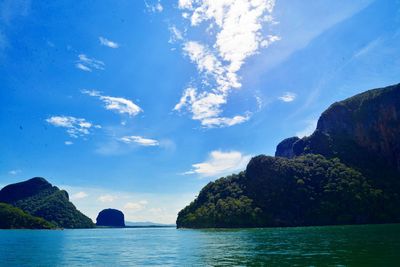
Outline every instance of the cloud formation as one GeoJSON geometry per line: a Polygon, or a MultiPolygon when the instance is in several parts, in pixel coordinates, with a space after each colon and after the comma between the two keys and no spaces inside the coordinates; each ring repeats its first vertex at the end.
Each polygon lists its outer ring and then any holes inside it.
{"type": "Polygon", "coordinates": [[[163,7],[160,0],[157,0],[159,1],[152,3],[147,2],[149,1],[145,1],[145,5],[147,9],[148,12],[157,13],[159,13],[163,11],[163,7]]]}
{"type": "Polygon", "coordinates": [[[296,94],[291,92],[286,92],[285,94],[277,98],[280,100],[284,102],[291,102],[295,100],[296,96],[296,94]]]}
{"type": "Polygon", "coordinates": [[[144,209],[148,203],[148,201],[144,200],[140,200],[142,201],[134,202],[127,202],[124,206],[124,211],[129,212],[135,212],[140,211],[144,209]]]}
{"type": "Polygon", "coordinates": [[[72,195],[71,196],[71,200],[77,200],[82,199],[88,197],[88,194],[85,192],[83,191],[81,191],[76,193],[72,195]]]}
{"type": "Polygon", "coordinates": [[[7,173],[11,175],[14,176],[20,174],[22,171],[18,169],[14,170],[12,170],[7,173]]]}
{"type": "Polygon", "coordinates": [[[143,111],[141,108],[130,100],[120,97],[105,96],[100,93],[99,91],[91,90],[82,90],[81,92],[90,96],[96,97],[103,101],[105,105],[104,107],[108,110],[113,110],[121,114],[127,114],[127,115],[132,117],[137,115],[138,114],[143,111]]]}
{"type": "Polygon", "coordinates": [[[300,138],[302,138],[308,136],[309,136],[315,131],[318,121],[317,119],[311,119],[313,120],[308,120],[306,121],[306,125],[304,129],[300,131],[296,132],[296,134],[295,135],[300,138]]]}
{"type": "Polygon", "coordinates": [[[119,47],[119,44],[106,38],[100,36],[99,39],[101,45],[106,46],[110,48],[114,48],[114,49],[119,47]]]}
{"type": "Polygon", "coordinates": [[[244,170],[247,164],[251,158],[251,155],[244,155],[240,152],[236,151],[223,152],[218,150],[210,153],[207,160],[203,162],[194,164],[192,165],[193,169],[183,174],[198,174],[203,177],[212,177],[226,174],[235,172],[240,170],[244,170]]]}
{"type": "Polygon", "coordinates": [[[98,197],[98,201],[102,202],[103,203],[108,203],[112,202],[117,199],[114,195],[106,194],[104,195],[102,195],[98,197]]]}
{"type": "Polygon", "coordinates": [[[159,146],[159,142],[157,140],[145,138],[140,136],[125,136],[119,139],[119,140],[123,142],[128,144],[135,143],[142,146],[159,146]]]}
{"type": "Polygon", "coordinates": [[[182,16],[190,22],[190,27],[206,26],[207,39],[214,39],[211,44],[191,40],[187,40],[183,37],[182,32],[177,30],[175,26],[171,27],[172,40],[182,40],[184,54],[196,65],[202,80],[197,86],[190,86],[184,92],[179,102],[173,109],[178,111],[184,109],[192,113],[192,119],[200,121],[203,127],[222,127],[235,125],[247,121],[251,115],[250,111],[245,114],[228,117],[223,116],[222,106],[226,104],[230,93],[233,89],[239,89],[241,85],[238,73],[248,57],[258,53],[260,48],[267,47],[274,42],[278,41],[280,37],[273,35],[263,35],[263,28],[265,24],[274,24],[271,15],[275,4],[275,0],[228,0],[220,1],[198,0],[180,0],[178,7],[182,12],[182,16]]]}
{"type": "Polygon", "coordinates": [[[105,66],[104,62],[101,61],[96,59],[87,57],[85,54],[80,54],[79,56],[78,54],[78,59],[76,62],[75,66],[79,69],[83,71],[92,72],[93,69],[98,70],[104,70],[105,66]]]}
{"type": "MultiPolygon", "coordinates": [[[[70,137],[75,138],[85,136],[90,134],[90,129],[93,128],[101,128],[101,126],[99,125],[95,125],[90,122],[89,122],[82,118],[78,118],[70,116],[53,116],[46,119],[46,122],[56,127],[66,128],[67,133],[70,137]]],[[[69,146],[69,143],[64,143],[69,146]]]]}

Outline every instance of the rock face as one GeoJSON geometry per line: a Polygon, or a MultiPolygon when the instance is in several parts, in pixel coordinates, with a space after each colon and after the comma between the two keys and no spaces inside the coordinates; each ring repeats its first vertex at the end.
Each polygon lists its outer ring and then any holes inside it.
{"type": "Polygon", "coordinates": [[[321,115],[315,131],[311,136],[303,138],[288,138],[279,144],[276,151],[276,157],[258,156],[250,161],[245,172],[216,180],[203,188],[196,199],[178,214],[177,227],[197,228],[210,227],[261,227],[374,223],[400,223],[400,84],[384,88],[371,90],[332,105],[321,115]]]}
{"type": "Polygon", "coordinates": [[[341,162],[359,171],[372,180],[374,184],[387,190],[391,190],[393,183],[400,184],[400,84],[383,88],[370,90],[339,102],[332,104],[320,117],[315,131],[311,136],[300,139],[292,144],[294,156],[309,154],[319,154],[329,158],[340,158],[341,162]]]}
{"type": "Polygon", "coordinates": [[[319,118],[316,130],[311,136],[296,141],[293,145],[295,156],[312,153],[317,154],[321,154],[328,157],[339,157],[351,165],[357,166],[360,159],[352,160],[353,156],[346,155],[349,149],[345,147],[349,145],[358,152],[362,150],[370,154],[368,160],[372,157],[391,168],[400,171],[400,144],[399,140],[400,132],[400,84],[395,85],[383,88],[370,90],[352,97],[343,101],[337,102],[331,105],[319,118]]]}
{"type": "Polygon", "coordinates": [[[96,224],[97,226],[116,227],[125,227],[125,224],[124,215],[121,211],[114,209],[103,209],[98,215],[96,220],[96,224]]]}
{"type": "Polygon", "coordinates": [[[293,145],[301,138],[296,137],[292,137],[284,140],[279,143],[276,150],[275,155],[277,157],[293,158],[295,155],[293,149],[293,145]]]}
{"type": "Polygon", "coordinates": [[[89,228],[94,227],[93,222],[87,217],[79,211],[76,208],[69,200],[69,197],[67,192],[54,186],[41,177],[36,177],[26,181],[9,185],[0,190],[0,201],[16,207],[31,215],[42,218],[47,221],[61,228],[89,228]]]}

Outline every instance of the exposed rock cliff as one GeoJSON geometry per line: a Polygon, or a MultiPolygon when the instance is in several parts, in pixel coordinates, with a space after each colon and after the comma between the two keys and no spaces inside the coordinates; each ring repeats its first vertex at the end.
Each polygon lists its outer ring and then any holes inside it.
{"type": "Polygon", "coordinates": [[[297,137],[290,137],[292,138],[288,138],[280,142],[277,147],[275,154],[276,157],[280,157],[293,158],[295,155],[293,149],[293,145],[301,138],[297,137]]]}
{"type": "Polygon", "coordinates": [[[251,160],[245,172],[212,182],[202,189],[198,197],[178,214],[177,227],[199,228],[204,227],[239,227],[316,225],[400,222],[400,84],[384,88],[371,90],[334,104],[321,115],[316,130],[311,136],[300,139],[295,137],[284,140],[277,146],[276,157],[258,156],[251,160]]]}

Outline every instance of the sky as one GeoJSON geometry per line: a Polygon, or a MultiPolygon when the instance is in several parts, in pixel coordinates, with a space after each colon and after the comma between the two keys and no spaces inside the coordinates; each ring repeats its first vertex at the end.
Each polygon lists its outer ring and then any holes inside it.
{"type": "Polygon", "coordinates": [[[296,0],[212,0],[58,1],[0,0],[0,186],[39,176],[68,191],[71,201],[94,221],[101,208],[116,208],[123,211],[127,221],[150,221],[174,224],[178,211],[191,202],[203,186],[217,178],[244,170],[251,157],[261,154],[274,155],[276,145],[286,137],[310,135],[314,130],[319,116],[330,104],[366,90],[400,82],[400,0],[355,0],[351,1],[323,0],[308,1],[296,0]]]}

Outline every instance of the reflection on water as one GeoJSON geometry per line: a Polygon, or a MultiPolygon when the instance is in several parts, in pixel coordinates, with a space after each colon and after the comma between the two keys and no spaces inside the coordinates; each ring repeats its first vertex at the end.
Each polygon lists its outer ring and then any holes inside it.
{"type": "Polygon", "coordinates": [[[285,265],[296,266],[313,265],[318,266],[322,265],[395,266],[400,262],[400,225],[366,225],[359,226],[311,227],[263,229],[212,230],[178,230],[171,228],[104,229],[49,231],[12,230],[0,231],[0,264],[6,266],[24,266],[28,265],[41,266],[69,266],[74,265],[91,266],[168,265],[253,265],[259,263],[266,263],[270,265],[285,265]]]}

